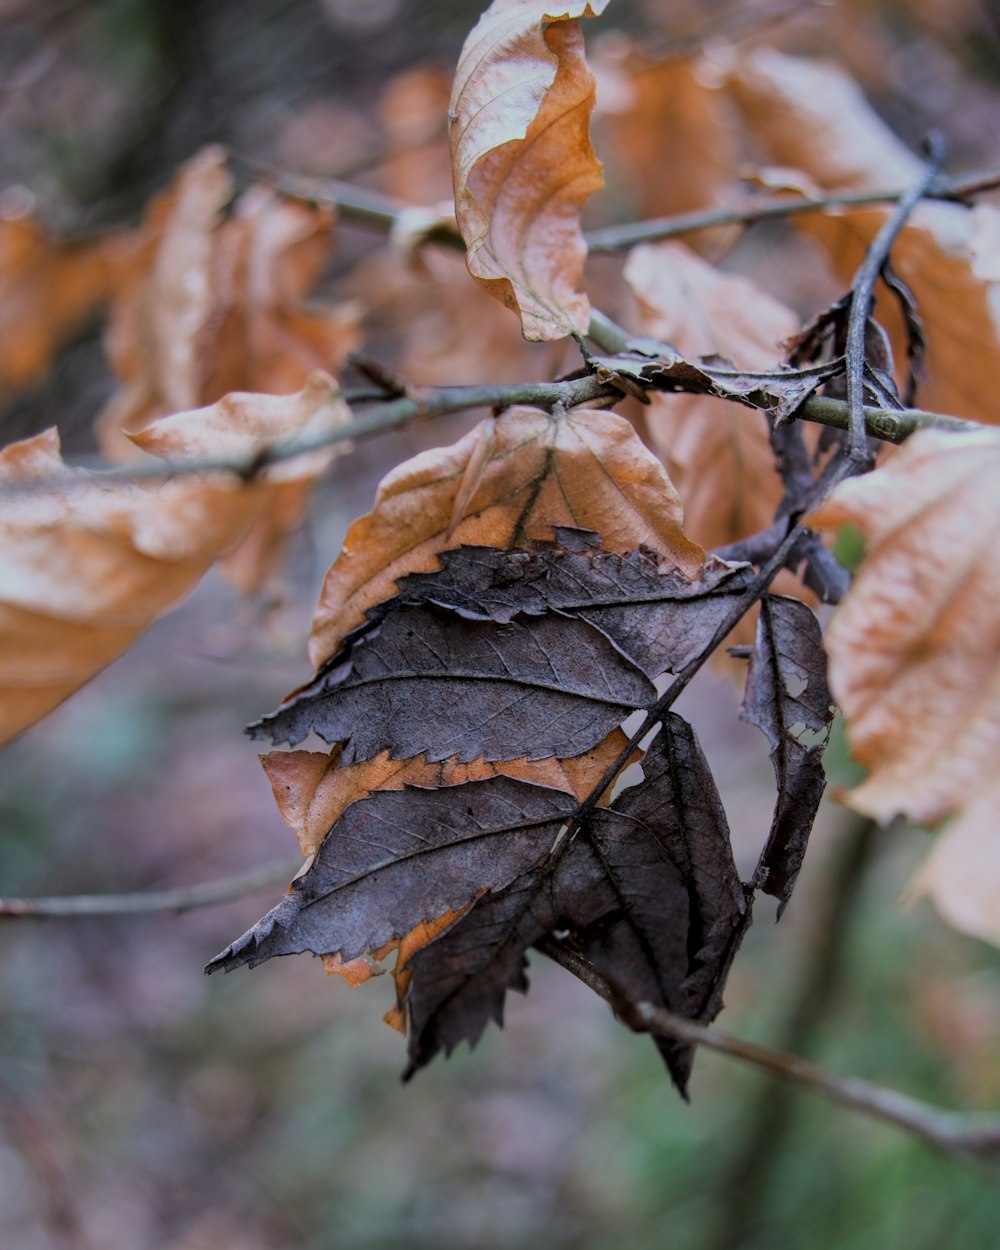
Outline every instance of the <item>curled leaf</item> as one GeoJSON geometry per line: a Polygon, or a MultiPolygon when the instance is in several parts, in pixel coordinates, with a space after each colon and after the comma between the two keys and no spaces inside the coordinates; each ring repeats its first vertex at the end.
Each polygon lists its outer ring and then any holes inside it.
{"type": "Polygon", "coordinates": [[[554,339],[587,329],[590,303],[578,290],[586,252],[578,220],[585,199],[602,185],[600,168],[589,139],[589,121],[594,99],[594,78],[586,64],[578,18],[599,15],[608,0],[575,0],[554,4],[549,0],[495,0],[466,40],[457,68],[451,99],[451,146],[457,220],[468,249],[467,265],[472,276],[520,316],[526,339],[554,339]]]}

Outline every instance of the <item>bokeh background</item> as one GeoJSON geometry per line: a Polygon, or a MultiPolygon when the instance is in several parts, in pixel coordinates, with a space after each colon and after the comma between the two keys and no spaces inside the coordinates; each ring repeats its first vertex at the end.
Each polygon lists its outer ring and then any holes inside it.
{"type": "MultiPolygon", "coordinates": [[[[511,995],[505,1028],[402,1086],[403,1042],[379,1020],[393,999],[388,977],[353,991],[305,956],[208,981],[201,966],[275,901],[280,888],[181,916],[0,921],[0,1245],[27,1250],[353,1250],[371,1247],[756,1250],[782,1245],[843,1250],[976,1250],[995,1243],[1000,1216],[997,1178],[709,1054],[698,1057],[688,1106],[672,1092],[652,1045],[617,1026],[606,1007],[562,970],[535,958],[528,998],[511,995]]],[[[0,2],[0,212],[29,196],[53,230],[70,239],[133,224],[179,163],[211,140],[228,144],[239,159],[386,188],[395,112],[387,102],[406,72],[451,66],[480,6],[443,0],[176,0],[0,2]]],[[[378,477],[419,449],[459,437],[473,421],[461,416],[368,443],[337,464],[316,492],[309,527],[294,541],[281,586],[247,602],[212,574],[117,663],[0,755],[0,891],[4,896],[129,891],[206,881],[295,854],[242,726],[306,677],[304,639],[316,590],[351,518],[369,507],[378,477]]],[[[949,931],[926,904],[904,909],[898,899],[930,839],[903,825],[879,832],[826,802],[794,900],[779,926],[765,901],[730,981],[724,1027],[959,1109],[1000,1109],[1000,959],[994,950],[949,931]]],[[[985,1],[816,4],[619,3],[599,25],[605,40],[641,39],[647,51],[684,52],[710,39],[767,37],[798,52],[838,56],[860,80],[883,118],[911,145],[933,123],[948,131],[956,169],[996,160],[1000,81],[997,9],[985,1]]],[[[724,674],[706,673],[680,707],[695,723],[724,792],[742,867],[749,867],[770,820],[772,776],[764,737],[737,721],[738,691],[724,674]]],[[[58,424],[71,453],[92,453],[91,420],[113,389],[94,317],[29,389],[1,397],[3,442],[58,424]]],[[[836,290],[816,266],[813,290],[779,261],[791,236],[777,224],[738,241],[726,263],[753,272],[806,315],[836,290]]],[[[382,239],[345,224],[321,291],[350,296],[351,273],[382,239]]],[[[849,784],[853,770],[837,732],[827,761],[834,784],[849,784]]],[[[398,325],[373,323],[370,340],[391,365],[398,325]]],[[[594,220],[612,220],[629,189],[613,186],[594,206],[594,220]]],[[[471,377],[496,345],[471,343],[457,367],[471,377]]],[[[426,165],[430,201],[441,173],[426,165]]]]}

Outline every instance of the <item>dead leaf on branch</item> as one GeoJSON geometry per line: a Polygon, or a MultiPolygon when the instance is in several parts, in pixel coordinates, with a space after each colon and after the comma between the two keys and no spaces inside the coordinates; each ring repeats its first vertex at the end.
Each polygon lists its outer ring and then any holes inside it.
{"type": "Polygon", "coordinates": [[[25,388],[40,379],[69,335],[76,331],[93,311],[109,298],[116,276],[128,252],[128,242],[118,239],[104,239],[89,243],[61,244],[50,238],[32,215],[11,217],[0,216],[0,390],[9,391],[25,388]]]}
{"type": "Polygon", "coordinates": [[[978,936],[1000,941],[995,904],[1000,867],[993,809],[985,796],[996,794],[1000,739],[1000,588],[995,559],[1000,485],[1000,435],[991,430],[965,435],[926,431],[914,435],[885,468],[842,485],[813,518],[816,525],[832,530],[848,523],[859,526],[869,546],[854,585],[827,630],[831,688],[844,713],[851,752],[870,769],[868,778],[846,796],[850,805],[884,823],[902,812],[920,823],[935,824],[955,814],[955,839],[947,828],[918,880],[947,916],[978,936]]]}
{"type": "MultiPolygon", "coordinates": [[[[285,490],[299,491],[328,464],[338,448],[317,452],[266,471],[250,484],[222,473],[184,475],[148,488],[64,465],[57,433],[52,430],[0,451],[0,487],[9,487],[0,524],[0,741],[7,741],[61,702],[125,650],[154,620],[188,593],[209,567],[253,533],[285,490]]],[[[285,397],[233,395],[211,408],[160,419],[138,437],[149,449],[179,459],[234,455],[249,461],[255,452],[317,422],[339,424],[349,415],[330,378],[317,373],[301,393],[285,397]]]]}
{"type": "Polygon", "coordinates": [[[254,735],[294,745],[314,730],[329,743],[344,744],[345,760],[368,759],[386,749],[396,759],[425,753],[433,761],[457,755],[460,760],[565,757],[593,749],[631,712],[655,701],[655,677],[678,670],[700,650],[722,622],[734,596],[746,589],[748,568],[713,561],[693,583],[674,571],[661,574],[655,552],[640,549],[623,558],[601,550],[598,534],[557,528],[557,542],[533,551],[502,552],[484,547],[442,553],[442,571],[403,579],[398,595],[374,608],[312,681],[289,697],[278,710],[251,726],[254,735]]]}
{"type": "Polygon", "coordinates": [[[557,525],[600,531],[604,548],[622,554],[644,546],[656,552],[663,566],[676,568],[691,581],[700,574],[705,553],[683,535],[681,503],[660,462],[643,445],[629,422],[613,414],[580,408],[558,417],[529,407],[513,407],[497,419],[490,455],[462,518],[455,518],[455,505],[470,461],[482,443],[478,427],[454,445],[425,452],[395,469],[379,484],[374,510],[351,524],[342,551],[327,573],[316,610],[310,641],[310,657],[317,670],[337,651],[347,635],[365,621],[365,611],[393,595],[398,579],[409,573],[434,571],[442,551],[468,544],[510,548],[536,540],[550,541],[557,525]]]}
{"type": "Polygon", "coordinates": [[[795,599],[769,595],[762,598],[755,645],[750,657],[741,717],[761,729],[771,742],[778,795],[770,833],[758,864],[756,882],[761,889],[779,899],[779,915],[788,901],[804,857],[808,840],[825,786],[823,755],[832,725],[833,706],[826,680],[826,662],[818,619],[808,607],[795,599]]]}
{"type": "MultiPolygon", "coordinates": [[[[765,417],[755,417],[727,400],[703,395],[652,396],[647,422],[650,440],[663,459],[684,503],[686,530],[707,548],[722,547],[770,526],[784,491],[776,467],[765,417]]],[[[641,332],[669,343],[689,359],[715,354],[750,370],[775,370],[781,358],[781,344],[799,330],[799,317],[745,277],[717,270],[681,244],[666,243],[633,248],[625,265],[625,278],[637,300],[641,332]]]]}
{"type": "Polygon", "coordinates": [[[457,67],[451,98],[451,147],[457,223],[468,250],[467,265],[472,276],[519,316],[527,339],[554,339],[587,329],[590,303],[578,290],[586,252],[578,217],[587,198],[602,185],[600,168],[589,139],[589,121],[594,99],[594,79],[585,60],[578,18],[600,15],[608,0],[578,0],[554,5],[543,0],[495,0],[466,40],[457,67]]]}
{"type": "Polygon", "coordinates": [[[252,187],[225,213],[234,190],[223,149],[210,146],[182,166],[170,188],[151,204],[137,261],[114,302],[108,333],[108,354],[122,385],[99,420],[106,451],[127,456],[131,450],[118,431],[133,433],[156,418],[214,403],[230,392],[277,393],[299,390],[315,369],[334,371],[357,342],[356,308],[306,308],[304,303],[332,247],[332,213],[284,200],[265,187],[252,187]]]}
{"type": "MultiPolygon", "coordinates": [[[[733,864],[725,819],[708,768],[688,726],[671,716],[643,764],[645,780],[596,813],[577,839],[554,855],[560,831],[577,809],[574,796],[544,785],[500,776],[441,788],[375,793],[349,807],[323,843],[312,866],[268,916],[209,965],[210,970],[256,964],[279,953],[335,951],[346,961],[376,950],[426,918],[476,901],[448,929],[410,955],[404,1003],[409,1014],[411,1071],[464,1039],[474,1044],[491,1018],[500,1021],[505,990],[524,987],[524,952],[547,932],[568,929],[602,971],[611,972],[626,991],[702,1019],[718,1011],[721,984],[748,918],[745,895],[733,864]],[[394,930],[386,915],[399,917],[394,930]]],[[[682,1089],[691,1057],[669,1045],[664,1053],[682,1089]]]]}
{"type": "MultiPolygon", "coordinates": [[[[918,396],[922,405],[995,425],[997,418],[990,385],[1000,363],[1000,320],[996,269],[986,240],[995,234],[1000,210],[986,203],[970,209],[958,204],[925,203],[919,205],[892,248],[892,266],[916,297],[927,339],[927,384],[918,396]]],[[[817,194],[912,186],[921,172],[921,163],[881,121],[851,78],[836,66],[759,49],[730,60],[727,91],[741,109],[744,125],[773,161],[801,170],[817,194]]],[[[817,239],[826,248],[839,278],[848,283],[891,208],[872,207],[799,215],[794,220],[797,229],[817,239]]],[[[906,359],[906,333],[894,300],[879,298],[879,318],[889,328],[897,361],[906,359]]]]}

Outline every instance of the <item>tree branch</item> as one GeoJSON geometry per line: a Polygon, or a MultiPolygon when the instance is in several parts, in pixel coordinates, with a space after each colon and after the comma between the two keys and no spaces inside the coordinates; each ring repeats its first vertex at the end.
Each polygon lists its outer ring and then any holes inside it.
{"type": "Polygon", "coordinates": [[[0,898],[0,919],[132,915],[166,912],[180,913],[196,908],[216,905],[237,899],[274,885],[289,881],[303,866],[301,857],[276,861],[239,874],[196,885],[141,892],[25,898],[0,898]]]}
{"type": "MultiPolygon", "coordinates": [[[[902,189],[838,194],[811,198],[795,197],[781,198],[741,209],[709,209],[592,230],[585,235],[590,252],[608,252],[623,249],[639,243],[666,239],[725,225],[752,224],[758,221],[826,211],[833,208],[866,206],[899,201],[911,188],[902,189]]],[[[936,178],[925,193],[925,198],[961,202],[971,195],[1000,186],[1000,169],[996,167],[950,178],[936,178]]]]}
{"type": "Polygon", "coordinates": [[[936,134],[928,137],[928,163],[921,177],[899,200],[895,209],[886,220],[870,245],[852,283],[845,352],[848,416],[848,441],[852,456],[860,462],[867,458],[867,433],[864,401],[867,327],[874,300],[875,286],[897,236],[918,203],[926,194],[939,170],[945,154],[943,139],[936,134]]]}
{"type": "MultiPolygon", "coordinates": [[[[98,480],[107,482],[167,479],[182,474],[206,472],[230,472],[249,481],[274,464],[347,441],[376,436],[418,421],[480,408],[503,409],[519,403],[549,409],[618,401],[622,390],[601,377],[590,375],[566,381],[491,384],[420,389],[376,406],[346,424],[309,437],[269,445],[251,456],[194,458],[187,460],[154,459],[130,465],[83,464],[98,480]]],[[[887,442],[900,443],[917,430],[930,427],[966,433],[982,428],[978,423],[919,409],[888,410],[865,406],[864,413],[868,434],[887,442]]],[[[824,397],[809,397],[797,414],[803,419],[838,429],[848,429],[848,405],[842,400],[824,397]]],[[[48,490],[69,491],[82,484],[63,474],[0,482],[0,497],[48,490]]],[[[376,393],[369,391],[353,398],[356,403],[373,399],[376,393]]],[[[759,374],[762,380],[780,375],[759,374]]]]}
{"type": "Polygon", "coordinates": [[[997,1160],[1000,1156],[1000,1115],[971,1115],[945,1110],[902,1093],[858,1077],[840,1074],[788,1053],[762,1046],[713,1027],[697,1023],[647,1003],[623,1001],[588,961],[550,936],[537,944],[537,948],[610,1003],[620,1017],[636,1031],[646,1031],[732,1057],[807,1088],[829,1100],[899,1128],[946,1153],[966,1159],[997,1160]]]}

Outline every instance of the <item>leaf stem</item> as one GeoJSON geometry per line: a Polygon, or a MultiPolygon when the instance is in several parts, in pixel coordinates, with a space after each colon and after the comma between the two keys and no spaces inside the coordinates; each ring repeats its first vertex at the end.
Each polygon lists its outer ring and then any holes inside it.
{"type": "Polygon", "coordinates": [[[860,1077],[837,1073],[787,1052],[763,1046],[710,1026],[700,1024],[647,1003],[623,1000],[588,961],[550,936],[537,944],[537,949],[566,969],[610,1003],[620,1017],[636,1031],[646,1031],[734,1058],[804,1087],[825,1098],[903,1130],[945,1153],[967,1159],[995,1160],[1000,1157],[1000,1115],[970,1115],[946,1110],[860,1077]]]}

